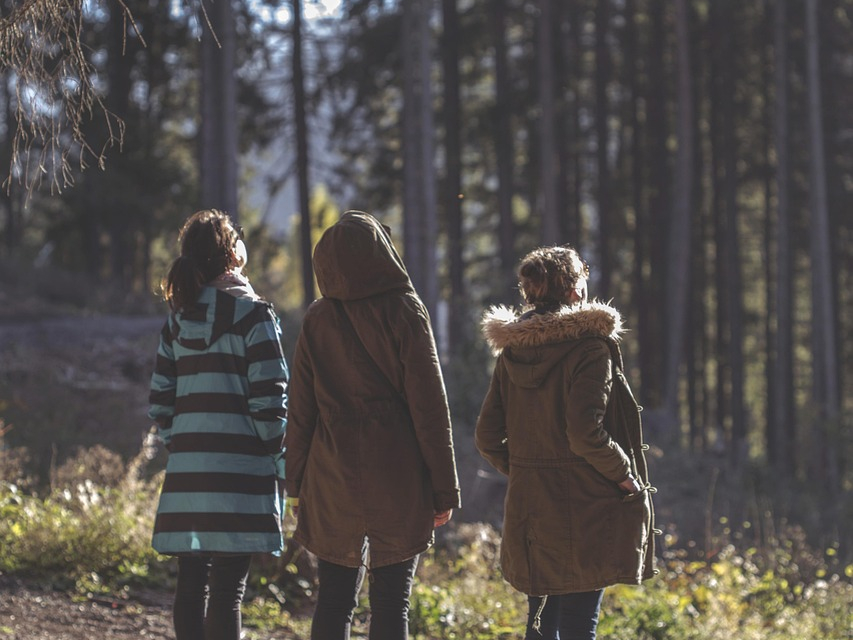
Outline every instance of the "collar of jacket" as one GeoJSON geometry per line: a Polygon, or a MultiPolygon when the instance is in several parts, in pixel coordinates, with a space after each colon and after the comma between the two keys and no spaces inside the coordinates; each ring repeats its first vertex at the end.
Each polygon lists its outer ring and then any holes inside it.
{"type": "Polygon", "coordinates": [[[500,354],[506,347],[532,347],[561,342],[588,336],[595,336],[619,340],[623,330],[621,316],[617,310],[608,304],[596,301],[592,301],[570,306],[564,306],[553,312],[544,313],[524,314],[504,306],[493,306],[484,313],[482,324],[483,332],[487,342],[495,355],[500,354]]]}

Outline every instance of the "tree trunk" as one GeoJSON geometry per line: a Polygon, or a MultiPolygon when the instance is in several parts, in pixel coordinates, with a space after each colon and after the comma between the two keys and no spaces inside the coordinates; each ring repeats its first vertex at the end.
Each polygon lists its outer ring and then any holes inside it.
{"type": "MultiPolygon", "coordinates": [[[[114,116],[124,121],[128,118],[131,83],[131,73],[132,59],[125,51],[125,16],[118,5],[112,5],[109,18],[107,55],[109,59],[108,72],[108,92],[106,96],[107,107],[114,116]]],[[[110,240],[109,250],[110,262],[110,279],[124,290],[130,290],[133,257],[132,242],[134,214],[125,210],[125,206],[116,198],[106,208],[110,240]]],[[[123,157],[119,156],[115,160],[118,165],[122,165],[123,157]]]]}
{"type": "Polygon", "coordinates": [[[598,285],[598,293],[602,299],[610,299],[610,282],[612,274],[612,264],[609,243],[614,227],[613,221],[609,162],[608,153],[609,130],[608,123],[609,113],[608,88],[611,66],[609,49],[607,41],[610,21],[609,0],[600,0],[596,3],[595,20],[595,103],[596,153],[597,175],[598,247],[600,279],[598,285]]]}
{"type": "Polygon", "coordinates": [[[235,19],[231,0],[203,0],[203,6],[207,13],[213,33],[202,19],[204,28],[201,40],[201,84],[200,163],[201,207],[223,209],[237,221],[239,217],[237,189],[238,185],[237,168],[238,157],[235,61],[236,42],[235,19]]]}
{"type": "Polygon", "coordinates": [[[303,308],[307,308],[315,298],[315,291],[312,258],[312,218],[310,208],[309,165],[308,136],[305,103],[305,94],[302,55],[302,0],[292,0],[293,27],[292,77],[294,97],[294,115],[296,130],[298,193],[300,216],[300,241],[302,264],[303,308]]]}
{"type": "MultiPolygon", "coordinates": [[[[649,268],[645,294],[648,301],[662,301],[665,295],[664,284],[666,276],[666,239],[669,232],[670,184],[668,140],[670,136],[667,113],[668,91],[666,80],[669,74],[665,53],[667,40],[666,15],[666,3],[662,0],[649,0],[651,34],[649,40],[648,74],[649,78],[647,123],[649,147],[649,188],[647,238],[649,268]]],[[[646,315],[645,325],[649,327],[647,339],[641,346],[644,350],[643,386],[644,402],[660,407],[664,401],[664,312],[661,304],[640,305],[640,312],[646,315]]]]}
{"type": "Polygon", "coordinates": [[[692,196],[694,163],[693,96],[692,98],[688,12],[687,0],[677,0],[675,4],[678,51],[677,60],[678,114],[677,122],[678,150],[674,181],[676,188],[669,235],[666,310],[668,325],[666,341],[665,394],[666,425],[673,436],[680,416],[679,387],[681,366],[683,359],[687,317],[686,312],[689,291],[691,220],[693,200],[692,196]]]}
{"type": "Polygon", "coordinates": [[[828,211],[820,81],[818,11],[817,0],[806,0],[806,40],[811,186],[811,209],[810,242],[812,285],[813,400],[818,409],[815,434],[816,471],[826,490],[834,492],[838,485],[838,471],[836,454],[829,440],[827,429],[837,425],[840,414],[840,401],[837,351],[835,342],[833,280],[831,265],[832,248],[828,211]]]}
{"type": "Polygon", "coordinates": [[[512,93],[509,72],[506,39],[506,0],[492,0],[491,9],[495,62],[495,136],[497,172],[498,176],[499,246],[501,287],[510,301],[517,292],[514,275],[515,261],[514,243],[515,227],[512,214],[514,159],[514,150],[512,126],[512,93]]]}
{"type": "MultiPolygon", "coordinates": [[[[433,318],[437,318],[438,293],[436,256],[437,224],[433,135],[434,131],[430,75],[431,66],[429,12],[430,4],[427,0],[410,0],[403,3],[404,108],[404,225],[406,260],[413,283],[433,318]]],[[[440,324],[434,324],[437,338],[441,332],[440,324]]]]}
{"type": "Polygon", "coordinates": [[[540,113],[539,124],[539,171],[540,189],[539,208],[541,216],[541,241],[547,245],[561,243],[561,234],[557,204],[557,180],[556,176],[557,160],[556,145],[553,49],[553,0],[539,0],[538,40],[537,55],[537,76],[540,113]]]}
{"type": "Polygon", "coordinates": [[[731,460],[736,469],[745,462],[747,441],[744,399],[743,312],[741,261],[739,243],[737,191],[738,187],[735,100],[736,59],[732,25],[736,24],[737,16],[731,0],[721,3],[723,11],[719,25],[723,38],[721,49],[722,59],[722,144],[724,179],[723,188],[726,224],[725,245],[725,260],[721,266],[726,269],[725,288],[719,294],[727,296],[729,339],[729,362],[731,369],[731,460]]]}
{"type": "Polygon", "coordinates": [[[646,372],[651,372],[651,365],[649,361],[649,347],[650,332],[648,307],[652,304],[646,294],[647,285],[644,273],[648,257],[648,223],[644,192],[645,176],[644,151],[640,117],[640,102],[646,98],[642,91],[640,76],[642,66],[640,56],[637,19],[636,0],[627,0],[625,7],[625,20],[626,26],[625,37],[626,83],[628,87],[630,143],[631,206],[634,214],[634,225],[632,243],[633,250],[632,289],[632,303],[637,310],[637,341],[639,366],[641,375],[640,384],[640,392],[641,402],[645,402],[645,393],[646,372]]]}
{"type": "MultiPolygon", "coordinates": [[[[772,141],[772,103],[771,50],[767,47],[761,51],[761,94],[764,107],[763,114],[762,138],[764,170],[762,171],[764,220],[763,257],[764,267],[766,306],[764,313],[765,347],[765,370],[764,381],[766,386],[764,444],[767,459],[772,467],[776,469],[775,453],[777,446],[775,440],[777,433],[774,428],[776,421],[773,387],[776,365],[774,349],[775,337],[774,277],[775,271],[773,243],[775,215],[773,207],[773,177],[771,157],[772,141]]],[[[773,39],[773,28],[768,0],[764,0],[761,33],[761,38],[769,44],[773,39]]]]}
{"type": "Polygon", "coordinates": [[[725,295],[727,272],[724,266],[726,262],[726,220],[723,209],[722,156],[721,111],[722,77],[721,60],[722,41],[719,37],[726,27],[720,17],[720,3],[711,4],[710,19],[710,98],[709,102],[710,180],[711,195],[710,202],[714,242],[714,271],[715,309],[715,339],[714,350],[717,355],[716,361],[714,417],[710,422],[715,433],[715,446],[723,453],[730,418],[729,411],[729,395],[730,352],[728,348],[728,296],[725,295]]]}
{"type": "MultiPolygon", "coordinates": [[[[18,193],[20,184],[9,174],[0,180],[0,206],[5,214],[4,243],[7,255],[11,255],[20,245],[23,232],[21,210],[18,193]]],[[[4,170],[11,170],[12,154],[12,138],[14,134],[10,125],[15,119],[9,86],[10,79],[7,72],[0,72],[0,110],[3,120],[7,125],[0,138],[0,166],[4,170]]]]}
{"type": "Polygon", "coordinates": [[[450,296],[448,329],[447,336],[451,351],[465,343],[467,335],[467,321],[464,274],[462,206],[463,200],[462,182],[460,112],[461,108],[459,90],[459,30],[456,0],[442,0],[443,22],[442,54],[444,73],[444,116],[446,171],[444,200],[449,264],[450,296]]]}

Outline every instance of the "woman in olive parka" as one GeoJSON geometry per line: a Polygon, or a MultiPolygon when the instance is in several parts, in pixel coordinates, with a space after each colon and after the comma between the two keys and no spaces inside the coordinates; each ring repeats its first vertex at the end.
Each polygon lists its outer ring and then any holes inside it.
{"type": "Polygon", "coordinates": [[[652,574],[645,556],[650,552],[651,503],[644,478],[634,478],[630,457],[641,453],[623,450],[605,428],[605,416],[614,373],[609,342],[618,342],[622,329],[620,313],[610,305],[587,301],[588,268],[573,247],[541,247],[523,258],[519,270],[521,292],[528,306],[521,315],[500,306],[485,313],[483,327],[486,339],[498,357],[490,386],[475,428],[476,447],[491,465],[508,477],[501,552],[502,571],[507,582],[529,596],[527,639],[594,639],[604,587],[620,582],[635,584],[652,574]]]}
{"type": "Polygon", "coordinates": [[[366,568],[370,570],[371,638],[407,638],[408,600],[418,556],[432,544],[434,527],[444,524],[460,503],[449,410],[429,318],[385,227],[368,214],[351,210],[323,234],[314,251],[313,262],[321,297],[308,308],[295,349],[289,395],[289,421],[286,439],[286,487],[288,495],[298,499],[298,522],[294,539],[319,557],[319,595],[312,626],[312,638],[326,640],[348,639],[353,607],[366,568]]]}

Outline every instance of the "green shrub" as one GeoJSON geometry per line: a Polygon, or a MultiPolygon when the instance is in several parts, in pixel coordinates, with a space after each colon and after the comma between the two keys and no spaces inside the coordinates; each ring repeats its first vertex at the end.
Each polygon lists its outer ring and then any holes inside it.
{"type": "Polygon", "coordinates": [[[0,483],[0,572],[21,574],[75,584],[82,590],[107,589],[111,586],[149,580],[150,569],[157,564],[157,555],[149,545],[160,479],[145,481],[140,479],[141,460],[133,460],[116,486],[101,486],[86,478],[86,469],[81,469],[81,475],[75,479],[67,477],[64,484],[54,488],[44,497],[19,490],[15,484],[0,483]]]}
{"type": "Polygon", "coordinates": [[[410,628],[413,639],[452,640],[467,638],[504,639],[517,637],[526,615],[527,599],[501,579],[499,568],[499,536],[491,526],[480,524],[460,524],[439,548],[423,556],[411,598],[410,628]]]}

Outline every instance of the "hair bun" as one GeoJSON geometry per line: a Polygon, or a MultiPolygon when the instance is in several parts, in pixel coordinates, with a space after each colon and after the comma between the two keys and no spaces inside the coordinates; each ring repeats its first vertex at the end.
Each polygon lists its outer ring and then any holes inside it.
{"type": "Polygon", "coordinates": [[[519,271],[519,275],[529,280],[537,282],[541,282],[547,278],[548,270],[542,259],[537,256],[529,261],[523,262],[519,271]]]}

